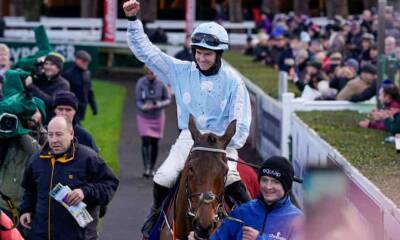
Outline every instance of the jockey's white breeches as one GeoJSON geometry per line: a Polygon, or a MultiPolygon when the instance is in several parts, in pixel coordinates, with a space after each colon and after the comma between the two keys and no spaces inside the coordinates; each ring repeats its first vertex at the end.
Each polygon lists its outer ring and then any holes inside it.
{"type": "MultiPolygon", "coordinates": [[[[194,142],[192,139],[191,134],[189,130],[182,130],[176,142],[172,146],[168,156],[166,159],[158,169],[153,179],[156,183],[163,186],[168,188],[172,188],[179,174],[183,169],[185,165],[186,160],[190,152],[192,146],[194,142]]],[[[240,176],[237,170],[237,163],[232,161],[228,161],[228,169],[227,178],[225,186],[227,186],[237,181],[241,180],[240,176]]],[[[238,154],[236,149],[232,148],[227,148],[227,157],[238,161],[238,154]]]]}

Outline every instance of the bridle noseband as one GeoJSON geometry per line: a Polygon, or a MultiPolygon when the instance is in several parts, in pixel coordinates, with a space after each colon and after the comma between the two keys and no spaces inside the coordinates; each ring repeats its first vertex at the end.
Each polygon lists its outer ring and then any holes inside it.
{"type": "MultiPolygon", "coordinates": [[[[186,181],[185,185],[188,203],[188,210],[187,215],[194,219],[195,215],[192,208],[192,197],[199,197],[200,202],[198,208],[203,204],[209,204],[216,200],[218,204],[216,208],[216,215],[213,221],[214,225],[215,224],[221,221],[226,215],[223,205],[224,199],[224,193],[220,196],[216,196],[213,192],[198,192],[192,193],[189,186],[188,174],[186,177],[186,181]]],[[[226,150],[213,148],[203,147],[192,147],[190,154],[196,151],[203,151],[215,153],[221,153],[225,155],[225,159],[227,154],[226,150]]],[[[226,182],[227,175],[225,175],[224,180],[224,186],[226,182]]],[[[191,163],[189,158],[189,167],[191,167],[191,163]]]]}

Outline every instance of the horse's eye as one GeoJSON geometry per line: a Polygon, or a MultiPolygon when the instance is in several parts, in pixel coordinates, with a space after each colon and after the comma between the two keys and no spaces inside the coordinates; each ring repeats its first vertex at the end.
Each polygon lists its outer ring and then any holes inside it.
{"type": "Polygon", "coordinates": [[[190,174],[188,175],[193,175],[193,171],[192,167],[189,167],[188,173],[190,174]]]}

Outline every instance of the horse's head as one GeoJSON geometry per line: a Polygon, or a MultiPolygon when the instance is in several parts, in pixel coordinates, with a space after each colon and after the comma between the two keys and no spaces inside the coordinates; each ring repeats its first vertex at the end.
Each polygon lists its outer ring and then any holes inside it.
{"type": "Polygon", "coordinates": [[[188,198],[188,213],[192,218],[192,225],[195,232],[195,236],[199,239],[208,238],[218,225],[223,208],[223,202],[224,188],[226,177],[228,170],[227,159],[225,150],[231,139],[234,135],[236,130],[236,120],[232,121],[228,126],[223,136],[219,136],[212,133],[201,134],[197,128],[192,115],[189,121],[189,129],[192,135],[194,142],[193,147],[187,161],[185,168],[187,168],[186,190],[188,198]]]}

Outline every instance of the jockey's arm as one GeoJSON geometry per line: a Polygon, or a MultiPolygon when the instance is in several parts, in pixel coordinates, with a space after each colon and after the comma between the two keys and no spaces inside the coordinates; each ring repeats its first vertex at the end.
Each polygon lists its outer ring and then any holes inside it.
{"type": "Polygon", "coordinates": [[[176,82],[175,82],[179,73],[185,70],[185,68],[190,67],[191,63],[186,61],[182,61],[172,57],[163,52],[157,47],[151,43],[148,37],[144,32],[142,23],[139,19],[134,21],[128,21],[127,36],[127,41],[129,47],[133,53],[140,61],[144,62],[147,67],[161,80],[165,83],[174,86],[176,82]]]}
{"type": "Polygon", "coordinates": [[[228,146],[232,148],[239,149],[245,144],[248,137],[250,128],[252,114],[251,116],[251,106],[250,101],[249,94],[245,85],[241,79],[237,81],[237,82],[231,95],[231,99],[229,117],[229,121],[237,120],[236,131],[234,136],[228,146]]]}

